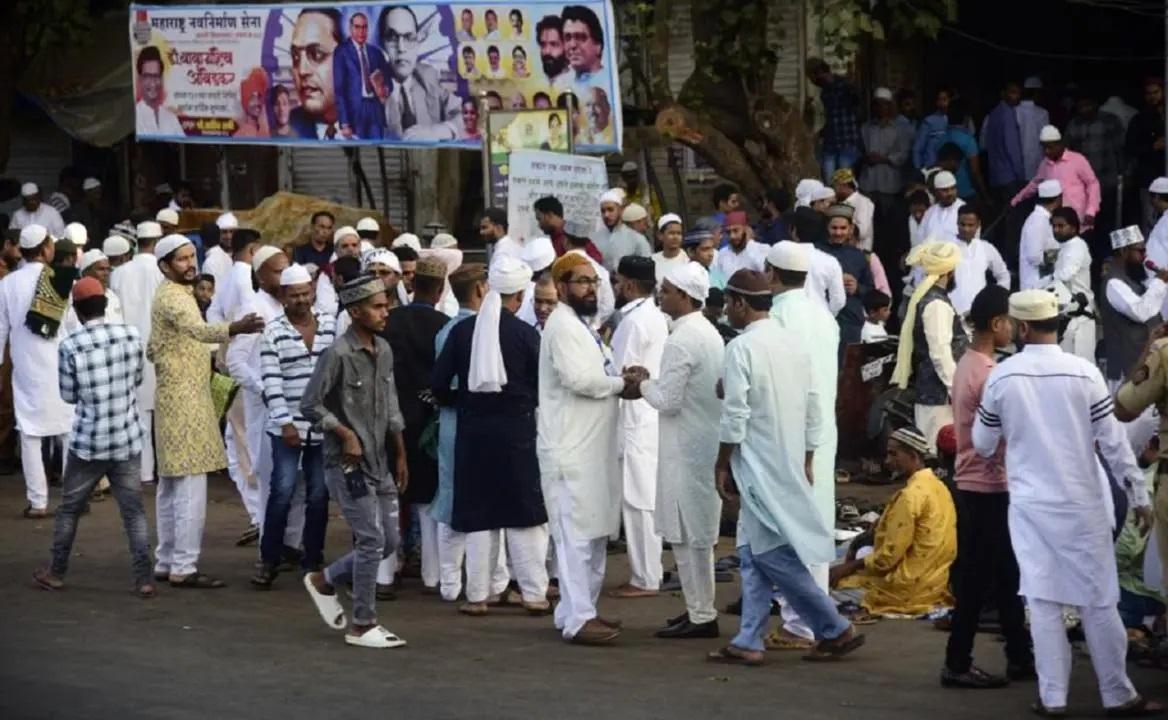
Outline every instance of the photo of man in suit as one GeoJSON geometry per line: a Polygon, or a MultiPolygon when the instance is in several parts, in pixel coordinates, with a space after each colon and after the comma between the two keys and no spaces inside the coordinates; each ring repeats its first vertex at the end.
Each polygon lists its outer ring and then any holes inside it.
{"type": "Polygon", "coordinates": [[[480,79],[481,74],[478,68],[476,55],[474,47],[470,45],[465,45],[461,51],[462,61],[461,75],[469,80],[480,79]]]}
{"type": "Polygon", "coordinates": [[[333,76],[333,56],[341,42],[341,15],[335,8],[306,8],[299,13],[291,37],[290,50],[293,78],[300,105],[291,111],[289,121],[296,135],[303,138],[332,139],[338,135],[337,114],[333,76]]]}
{"type": "Polygon", "coordinates": [[[385,116],[382,98],[386,93],[385,86],[386,58],[382,50],[369,44],[369,20],[363,12],[352,14],[349,24],[349,39],[338,46],[333,57],[333,72],[338,121],[341,134],[344,138],[380,139],[384,136],[385,116]]]}
{"type": "Polygon", "coordinates": [[[387,66],[393,82],[385,102],[386,126],[386,138],[430,141],[451,140],[458,138],[461,124],[461,105],[459,97],[440,84],[440,70],[430,65],[418,62],[418,50],[425,37],[420,31],[415,13],[406,5],[383,7],[378,20],[379,33],[387,58],[387,66]]]}

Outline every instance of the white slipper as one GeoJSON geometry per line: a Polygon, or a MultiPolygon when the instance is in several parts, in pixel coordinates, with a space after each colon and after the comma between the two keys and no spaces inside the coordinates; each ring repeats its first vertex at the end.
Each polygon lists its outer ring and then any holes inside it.
{"type": "Polygon", "coordinates": [[[303,584],[313,601],[322,619],[330,629],[343,630],[347,627],[347,619],[343,607],[335,595],[326,595],[319,592],[313,584],[308,574],[303,576],[303,584]]]}
{"type": "Polygon", "coordinates": [[[403,647],[408,643],[380,625],[377,625],[356,636],[350,633],[346,633],[345,642],[350,645],[361,647],[379,649],[390,649],[403,647]]]}

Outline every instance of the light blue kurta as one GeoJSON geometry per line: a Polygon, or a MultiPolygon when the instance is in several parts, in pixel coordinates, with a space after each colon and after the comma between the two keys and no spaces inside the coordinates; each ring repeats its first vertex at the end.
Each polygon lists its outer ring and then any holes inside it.
{"type": "Polygon", "coordinates": [[[838,324],[821,303],[814,302],[802,288],[785,292],[774,297],[771,313],[781,327],[797,335],[811,358],[812,373],[818,394],[822,430],[813,457],[813,490],[816,506],[828,527],[835,527],[835,463],[838,441],[835,411],[837,392],[839,331],[838,324]]]}
{"type": "MultiPolygon", "coordinates": [[[[453,504],[453,482],[455,445],[457,422],[457,411],[454,406],[440,408],[438,436],[438,486],[428,512],[436,521],[447,525],[451,523],[453,504]]],[[[440,354],[453,327],[465,318],[475,315],[474,311],[460,307],[456,315],[443,326],[435,337],[435,357],[440,354]]],[[[451,383],[452,388],[457,389],[458,381],[456,376],[451,383]]]]}
{"type": "Polygon", "coordinates": [[[820,401],[811,368],[811,357],[796,334],[783,329],[770,318],[755,321],[727,345],[723,375],[724,398],[720,426],[720,442],[739,445],[731,457],[731,469],[741,497],[738,546],[748,546],[755,556],[789,543],[805,564],[828,562],[834,557],[831,533],[818,510],[804,468],[805,455],[821,437],[820,401]]]}

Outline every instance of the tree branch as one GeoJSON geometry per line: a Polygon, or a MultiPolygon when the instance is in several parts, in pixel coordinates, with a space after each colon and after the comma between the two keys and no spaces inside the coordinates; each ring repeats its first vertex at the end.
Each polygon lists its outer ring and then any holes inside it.
{"type": "Polygon", "coordinates": [[[719,175],[737,184],[740,190],[750,198],[757,198],[763,193],[764,185],[742,145],[734,142],[710,123],[681,105],[674,103],[658,112],[656,127],[666,138],[673,139],[691,148],[708,161],[719,175]]]}

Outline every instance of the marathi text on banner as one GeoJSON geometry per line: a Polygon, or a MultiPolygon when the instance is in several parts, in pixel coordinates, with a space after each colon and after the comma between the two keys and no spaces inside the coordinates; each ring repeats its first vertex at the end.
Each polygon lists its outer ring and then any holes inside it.
{"type": "Polygon", "coordinates": [[[564,207],[565,231],[570,234],[588,237],[595,230],[599,197],[608,187],[607,171],[603,160],[598,158],[541,151],[515,151],[510,154],[507,211],[510,237],[522,240],[542,235],[535,217],[533,206],[536,200],[545,196],[555,196],[564,207]]]}
{"type": "Polygon", "coordinates": [[[481,115],[483,111],[565,108],[576,149],[588,152],[620,151],[621,122],[613,11],[609,0],[589,0],[573,4],[536,0],[507,4],[472,0],[451,4],[348,3],[337,5],[132,6],[130,32],[134,69],[137,137],[142,140],[268,144],[338,144],[481,148],[481,115]]]}

